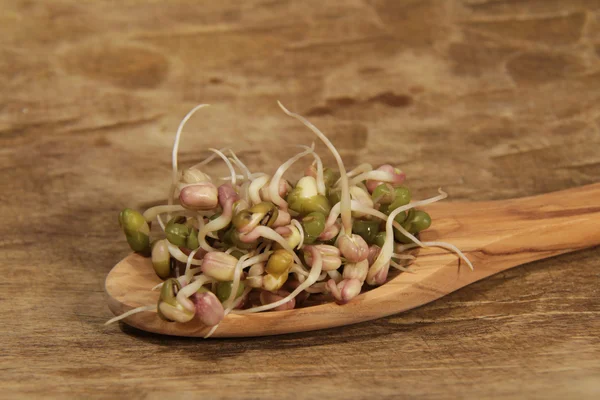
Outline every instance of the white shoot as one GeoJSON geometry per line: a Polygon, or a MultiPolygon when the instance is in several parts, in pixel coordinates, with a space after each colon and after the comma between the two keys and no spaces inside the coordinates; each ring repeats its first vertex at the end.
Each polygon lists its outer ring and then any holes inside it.
{"type": "Polygon", "coordinates": [[[413,269],[405,267],[392,260],[391,259],[390,264],[391,266],[399,270],[404,272],[415,273],[415,272],[413,269]]]}
{"type": "Polygon", "coordinates": [[[237,156],[230,148],[229,153],[233,156],[233,160],[240,169],[244,173],[247,180],[250,180],[252,175],[251,171],[248,168],[237,156]]]}
{"type": "Polygon", "coordinates": [[[192,262],[196,253],[202,248],[198,246],[198,248],[190,252],[188,259],[186,263],[186,267],[184,275],[186,280],[189,282],[193,276],[191,269],[192,262]]]}
{"type": "Polygon", "coordinates": [[[236,264],[234,271],[234,275],[231,290],[230,295],[227,300],[223,304],[225,308],[226,315],[230,306],[232,306],[238,291],[241,276],[246,260],[251,256],[248,254],[245,255],[241,256],[236,264]]]}
{"type": "Polygon", "coordinates": [[[180,140],[181,135],[184,127],[187,122],[192,116],[196,111],[210,105],[208,104],[200,104],[193,108],[182,120],[179,125],[178,129],[176,133],[173,147],[172,152],[172,184],[175,185],[178,180],[178,151],[180,140]]]}
{"type": "Polygon", "coordinates": [[[137,313],[147,311],[156,311],[157,307],[156,305],[148,305],[146,306],[142,306],[131,310],[113,318],[107,321],[104,325],[109,325],[113,323],[123,319],[137,313]]]}
{"type": "MultiPolygon", "coordinates": [[[[245,289],[242,295],[236,299],[235,300],[233,304],[224,311],[224,316],[225,316],[230,313],[232,309],[233,309],[239,305],[241,301],[243,301],[244,297],[248,295],[248,294],[252,289],[253,288],[249,287],[245,289]]],[[[215,332],[219,325],[218,323],[217,325],[213,326],[209,332],[203,337],[205,339],[210,337],[215,332]]]]}
{"type": "Polygon", "coordinates": [[[373,180],[385,182],[394,182],[394,174],[386,171],[376,170],[372,171],[364,172],[351,179],[349,182],[349,186],[351,187],[362,181],[367,180],[373,180]]]}
{"type": "MultiPolygon", "coordinates": [[[[252,289],[251,287],[246,288],[241,296],[236,299],[235,297],[239,288],[241,274],[243,269],[258,262],[266,261],[272,252],[264,253],[254,257],[250,258],[248,254],[241,257],[236,264],[234,272],[234,277],[229,298],[222,304],[225,306],[224,317],[229,314],[252,289]]],[[[219,325],[217,324],[211,328],[211,329],[204,338],[208,338],[215,332],[219,325]]]]}
{"type": "MultiPolygon", "coordinates": [[[[388,221],[389,217],[385,214],[373,208],[369,208],[358,202],[353,200],[351,203],[353,211],[356,211],[373,216],[374,216],[383,220],[388,221]]],[[[413,242],[421,247],[425,247],[422,242],[418,240],[415,236],[408,232],[401,224],[394,220],[392,220],[392,226],[409,239],[413,242]]],[[[411,203],[404,207],[411,206],[407,209],[414,207],[416,203],[411,203]]]]}
{"type": "MultiPolygon", "coordinates": [[[[183,253],[178,247],[174,245],[169,242],[167,242],[167,247],[168,245],[169,252],[173,258],[174,257],[177,261],[179,261],[183,263],[187,263],[188,261],[188,256],[183,253]]],[[[203,264],[201,260],[196,260],[192,258],[190,262],[193,265],[199,266],[203,264]]]]}
{"type": "Polygon", "coordinates": [[[196,277],[194,281],[181,289],[177,294],[176,298],[178,303],[189,310],[195,310],[195,306],[189,297],[195,293],[203,286],[208,283],[212,282],[214,280],[204,275],[200,275],[196,277]]]}
{"type": "Polygon", "coordinates": [[[212,148],[207,149],[211,151],[216,154],[223,159],[227,166],[230,171],[231,177],[231,183],[234,187],[235,186],[237,181],[237,175],[233,166],[229,159],[220,150],[212,148]]]}
{"type": "MultiPolygon", "coordinates": [[[[189,281],[185,275],[183,275],[176,278],[182,286],[188,285],[189,281]]],[[[151,288],[151,292],[156,290],[161,289],[164,284],[164,281],[160,283],[151,288]]],[[[197,268],[192,268],[191,271],[192,279],[194,274],[195,275],[200,272],[201,272],[201,268],[199,267],[197,268]]]]}
{"type": "MultiPolygon", "coordinates": [[[[372,171],[373,169],[372,165],[367,163],[363,163],[358,166],[354,169],[347,173],[347,175],[349,179],[359,174],[366,172],[372,171]]],[[[340,185],[341,179],[340,177],[335,183],[335,184],[332,186],[337,187],[340,185]]]]}
{"type": "MultiPolygon", "coordinates": [[[[228,176],[219,177],[217,178],[223,181],[230,181],[232,180],[232,176],[230,175],[228,176]]],[[[240,174],[236,174],[236,180],[244,180],[245,178],[245,176],[240,174]]]]}
{"type": "Polygon", "coordinates": [[[212,251],[218,251],[208,244],[206,237],[209,232],[217,231],[226,227],[230,223],[232,218],[231,214],[224,213],[220,215],[220,216],[206,224],[203,228],[199,230],[198,236],[198,240],[201,248],[209,252],[212,251]]]}
{"type": "Polygon", "coordinates": [[[204,216],[202,215],[198,215],[197,218],[197,225],[198,230],[202,229],[205,225],[204,216]]]}
{"type": "Polygon", "coordinates": [[[272,229],[268,227],[264,226],[257,226],[252,232],[266,239],[276,242],[287,251],[291,253],[296,263],[302,265],[302,262],[284,238],[272,229]]]}
{"type": "MultiPolygon", "coordinates": [[[[307,288],[304,290],[309,293],[327,293],[326,282],[318,282],[307,288]]],[[[324,275],[328,276],[327,274],[324,275]]]]}
{"type": "Polygon", "coordinates": [[[160,205],[158,206],[152,207],[146,210],[143,214],[143,216],[147,222],[150,222],[156,218],[160,214],[164,213],[168,213],[182,211],[188,211],[183,206],[179,205],[160,205]]]}
{"type": "Polygon", "coordinates": [[[440,195],[424,200],[415,202],[398,208],[391,212],[386,222],[386,238],[383,246],[377,258],[371,267],[371,269],[376,270],[383,267],[386,263],[390,261],[393,253],[393,247],[394,241],[392,225],[394,219],[399,213],[415,207],[433,203],[448,197],[446,193],[439,189],[440,195]]]}
{"type": "Polygon", "coordinates": [[[298,229],[300,238],[300,241],[296,247],[296,249],[301,249],[304,243],[304,231],[302,226],[300,222],[296,219],[292,219],[291,224],[298,229]]]}
{"type": "Polygon", "coordinates": [[[329,139],[317,128],[305,118],[295,113],[288,111],[279,101],[278,103],[281,109],[289,116],[293,117],[301,122],[318,136],[328,148],[336,160],[340,174],[341,186],[342,190],[341,197],[341,210],[342,224],[344,228],[345,234],[351,237],[352,233],[352,224],[348,178],[346,172],[346,170],[340,155],[329,139]]]}
{"type": "MultiPolygon", "coordinates": [[[[367,163],[363,163],[347,173],[348,178],[354,177],[355,176],[361,173],[366,172],[373,170],[373,169],[372,165],[367,163]]],[[[335,183],[337,184],[339,181],[335,183]]]]}
{"type": "Polygon", "coordinates": [[[233,311],[233,313],[240,314],[247,314],[270,310],[286,303],[296,297],[296,296],[307,288],[313,285],[317,280],[321,272],[322,266],[322,257],[319,251],[313,251],[313,263],[308,278],[297,287],[291,294],[280,300],[269,304],[256,307],[245,310],[233,311]]]}
{"type": "Polygon", "coordinates": [[[159,225],[164,233],[165,230],[165,225],[160,216],[161,215],[157,215],[156,217],[159,225]]]}
{"type": "MultiPolygon", "coordinates": [[[[218,155],[216,153],[212,153],[204,160],[192,166],[191,168],[197,168],[208,164],[215,159],[218,155]]],[[[223,153],[230,149],[226,148],[222,148],[218,150],[221,151],[223,153]]]]}
{"type": "Polygon", "coordinates": [[[180,140],[181,135],[184,127],[187,122],[197,110],[209,106],[209,104],[200,104],[195,107],[190,111],[186,115],[182,120],[179,125],[175,136],[174,143],[172,150],[172,181],[171,186],[169,192],[168,203],[169,205],[173,203],[173,198],[174,192],[178,179],[178,152],[180,140]]]}
{"type": "Polygon", "coordinates": [[[422,242],[427,246],[444,248],[454,252],[468,265],[471,270],[475,270],[470,260],[465,256],[463,252],[454,245],[444,242],[436,242],[432,241],[430,242],[422,242]]]}
{"type": "Polygon", "coordinates": [[[249,187],[251,182],[249,180],[245,180],[242,184],[239,190],[240,199],[246,202],[246,203],[250,203],[249,192],[249,187]]]}
{"type": "Polygon", "coordinates": [[[292,157],[282,164],[277,170],[273,176],[269,185],[268,189],[271,200],[274,204],[283,209],[287,209],[287,203],[279,194],[279,187],[280,181],[284,173],[296,162],[301,158],[305,156],[314,152],[314,148],[306,147],[306,150],[292,157]]]}
{"type": "MultiPolygon", "coordinates": [[[[352,199],[351,204],[351,210],[356,212],[360,212],[364,214],[370,215],[383,220],[386,221],[390,218],[387,215],[373,208],[370,208],[359,202],[352,199]]],[[[396,221],[392,221],[392,226],[407,237],[409,239],[421,247],[425,247],[415,236],[411,234],[402,227],[403,226],[396,221]]],[[[340,203],[336,203],[332,208],[328,217],[326,221],[326,226],[330,226],[335,223],[340,213],[340,203]]]]}
{"type": "MultiPolygon", "coordinates": [[[[324,181],[323,163],[318,153],[314,152],[312,154],[315,160],[315,161],[317,168],[316,180],[317,184],[318,192],[321,195],[326,195],[326,189],[324,181]]],[[[310,146],[314,149],[314,143],[310,146]]]]}
{"type": "Polygon", "coordinates": [[[305,270],[304,270],[303,266],[301,266],[297,264],[293,264],[290,270],[291,273],[293,273],[301,275],[307,277],[309,274],[309,272],[305,270]]]}
{"type": "Polygon", "coordinates": [[[260,189],[264,187],[269,181],[269,176],[265,174],[256,178],[252,180],[248,190],[250,201],[255,205],[262,201],[260,194],[260,189]]]}
{"type": "Polygon", "coordinates": [[[341,281],[342,279],[342,275],[336,270],[330,270],[332,271],[327,271],[328,276],[335,281],[336,281],[336,283],[341,281]]]}
{"type": "Polygon", "coordinates": [[[267,261],[270,256],[273,252],[274,251],[267,250],[266,251],[260,254],[256,255],[251,258],[249,258],[247,262],[244,264],[248,264],[244,267],[249,266],[262,262],[267,261]]]}

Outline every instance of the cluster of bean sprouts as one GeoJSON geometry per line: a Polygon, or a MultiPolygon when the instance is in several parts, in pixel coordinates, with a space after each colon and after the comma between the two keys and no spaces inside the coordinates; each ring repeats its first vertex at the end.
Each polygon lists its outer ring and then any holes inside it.
{"type": "Polygon", "coordinates": [[[438,246],[454,251],[472,270],[472,265],[459,249],[449,243],[420,241],[416,235],[431,225],[428,213],[415,208],[444,199],[447,195],[442,190],[434,197],[414,202],[408,188],[402,185],[406,174],[387,163],[375,169],[368,163],[347,171],[337,150],[325,135],[305,118],[289,111],[279,103],[283,111],[306,126],[325,144],[336,160],[336,168],[325,168],[313,145],[303,147],[302,151],[286,161],[272,175],[251,172],[232,150],[210,148],[211,156],[197,164],[180,172],[177,159],[180,138],[184,125],[195,112],[208,105],[203,104],[192,109],[181,122],[176,134],[172,154],[172,177],[167,204],[149,208],[143,214],[128,208],[120,213],[119,220],[129,244],[134,251],[150,257],[155,273],[164,281],[151,290],[160,290],[159,303],[134,309],[110,320],[107,325],[138,312],[155,310],[160,318],[166,321],[185,323],[195,319],[212,328],[207,337],[216,330],[220,321],[229,313],[246,314],[270,310],[289,310],[300,306],[311,296],[320,296],[343,304],[349,302],[368,286],[377,286],[386,282],[391,268],[406,272],[413,272],[410,266],[415,257],[406,251],[417,247],[438,246]],[[293,185],[283,178],[287,170],[304,157],[311,161],[301,178],[293,185]],[[214,159],[221,159],[230,171],[229,177],[212,178],[202,169],[214,159]],[[165,238],[150,241],[150,224],[156,220],[165,238]]]}

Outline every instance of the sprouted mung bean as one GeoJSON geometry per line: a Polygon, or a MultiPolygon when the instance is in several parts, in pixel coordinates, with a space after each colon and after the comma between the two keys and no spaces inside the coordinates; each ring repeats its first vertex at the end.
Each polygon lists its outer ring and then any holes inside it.
{"type": "Polygon", "coordinates": [[[207,105],[198,105],[185,116],[178,127],[172,152],[172,177],[167,204],[149,208],[143,214],[128,208],[119,213],[119,221],[132,250],[150,258],[156,275],[165,281],[149,290],[160,290],[158,304],[139,307],[109,320],[109,324],[138,312],[155,310],[160,318],[166,321],[185,323],[195,319],[212,328],[207,337],[216,330],[220,321],[229,313],[246,314],[271,310],[286,310],[295,308],[312,295],[324,295],[340,304],[350,302],[367,286],[377,286],[385,283],[391,267],[404,272],[413,272],[409,265],[416,257],[405,252],[416,247],[438,246],[453,251],[472,269],[472,264],[457,247],[443,242],[421,242],[415,235],[430,227],[432,221],[427,212],[415,208],[447,198],[441,188],[438,196],[418,201],[412,200],[410,190],[403,185],[405,173],[387,163],[375,169],[370,164],[362,164],[348,173],[337,150],[326,136],[304,117],[289,111],[279,102],[283,111],[309,128],[326,146],[335,158],[337,169],[324,167],[312,145],[283,163],[272,175],[251,172],[231,149],[210,149],[211,157],[180,172],[177,160],[179,144],[184,125],[195,112],[207,105]],[[294,186],[282,177],[291,166],[306,156],[313,160],[294,186]],[[229,176],[218,178],[210,177],[201,167],[219,157],[228,168],[229,176]],[[150,225],[156,219],[165,236],[151,241],[150,225]],[[179,266],[185,266],[185,272],[181,274],[179,266]]]}

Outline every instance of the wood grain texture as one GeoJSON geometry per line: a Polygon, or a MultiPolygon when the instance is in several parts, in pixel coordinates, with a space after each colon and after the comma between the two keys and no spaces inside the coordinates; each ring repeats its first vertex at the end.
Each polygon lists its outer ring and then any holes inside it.
{"type": "MultiPolygon", "coordinates": [[[[472,283],[522,264],[600,244],[600,207],[590,200],[600,198],[600,183],[558,192],[507,201],[447,203],[439,203],[424,207],[436,222],[435,228],[422,233],[422,241],[447,241],[458,246],[477,267],[472,271],[466,268],[464,262],[459,263],[455,253],[447,250],[433,247],[419,250],[413,273],[402,273],[389,279],[386,284],[364,292],[347,304],[340,306],[334,302],[290,310],[246,315],[228,315],[219,325],[211,337],[251,337],[310,331],[354,324],[392,315],[424,305],[472,283]]],[[[105,285],[109,307],[117,316],[138,307],[157,304],[159,292],[149,290],[161,282],[154,272],[150,259],[134,253],[119,262],[108,274],[105,285]]],[[[171,323],[160,319],[155,310],[131,315],[124,320],[128,325],[150,332],[184,337],[205,337],[211,329],[197,319],[184,323],[171,323]]]]}
{"type": "Polygon", "coordinates": [[[497,398],[594,399],[600,396],[600,303],[599,284],[600,250],[595,248],[529,264],[490,277],[421,308],[388,318],[347,327],[278,337],[205,341],[148,334],[125,326],[101,326],[111,315],[102,283],[113,265],[130,253],[115,219],[123,206],[144,208],[165,198],[170,171],[170,148],[178,121],[198,102],[214,104],[191,120],[182,141],[181,161],[187,165],[202,157],[207,147],[233,144],[251,169],[270,172],[300,145],[314,140],[310,133],[278,111],[275,100],[308,117],[333,139],[348,164],[386,162],[401,165],[417,198],[429,197],[443,186],[453,200],[505,200],[600,182],[600,2],[593,0],[303,1],[140,1],[104,2],[0,0],[0,246],[2,277],[0,295],[0,396],[8,398],[299,398],[497,398]]]}

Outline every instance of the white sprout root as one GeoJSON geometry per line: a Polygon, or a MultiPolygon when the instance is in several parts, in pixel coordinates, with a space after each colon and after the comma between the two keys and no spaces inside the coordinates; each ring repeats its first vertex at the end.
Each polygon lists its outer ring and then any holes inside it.
{"type": "Polygon", "coordinates": [[[247,180],[251,180],[252,173],[250,171],[247,167],[237,156],[232,150],[229,150],[230,155],[231,153],[232,159],[231,159],[244,173],[246,181],[247,180]]]}
{"type": "Polygon", "coordinates": [[[231,176],[230,181],[231,179],[231,184],[235,186],[237,181],[237,175],[235,170],[230,160],[226,157],[224,153],[217,149],[211,148],[207,149],[216,154],[223,159],[230,172],[231,176]]]}
{"type": "Polygon", "coordinates": [[[334,157],[341,175],[341,186],[342,190],[341,199],[341,213],[342,223],[346,235],[351,236],[352,232],[352,224],[350,204],[350,196],[348,179],[344,165],[340,155],[329,139],[317,128],[305,118],[289,111],[279,102],[278,103],[281,109],[288,115],[298,120],[316,134],[328,148],[334,157]]]}
{"type": "Polygon", "coordinates": [[[168,200],[168,204],[171,205],[173,201],[174,193],[175,189],[177,185],[178,177],[178,152],[181,135],[184,127],[188,120],[192,117],[194,113],[202,108],[209,106],[209,104],[200,104],[192,109],[182,120],[180,123],[175,136],[174,143],[172,151],[172,181],[169,192],[168,200]]]}
{"type": "MultiPolygon", "coordinates": [[[[230,148],[208,149],[211,153],[207,158],[181,173],[178,169],[178,152],[184,125],[198,109],[208,106],[204,103],[195,107],[179,123],[172,150],[172,178],[166,204],[150,208],[141,215],[143,225],[156,219],[167,238],[169,268],[172,278],[150,289],[161,291],[158,305],[141,306],[109,320],[106,325],[141,312],[156,312],[160,308],[163,317],[189,321],[194,314],[211,327],[205,337],[211,336],[218,328],[220,321],[229,314],[246,314],[292,308],[311,294],[332,295],[328,288],[332,283],[343,285],[347,276],[359,262],[366,263],[364,249],[370,254],[368,272],[358,282],[382,284],[390,266],[404,273],[416,273],[415,256],[404,252],[416,247],[439,247],[453,252],[473,270],[473,265],[455,245],[438,241],[421,241],[394,217],[400,213],[445,199],[448,195],[440,189],[438,196],[417,201],[383,212],[379,210],[382,197],[372,198],[373,185],[386,181],[389,187],[397,187],[399,181],[387,164],[377,169],[365,163],[347,172],[339,153],[330,140],[307,119],[286,109],[282,104],[278,103],[283,111],[306,126],[324,143],[335,159],[340,177],[336,183],[325,183],[323,163],[313,143],[281,164],[272,174],[253,172],[230,148]],[[290,211],[284,193],[291,188],[284,176],[290,167],[306,156],[312,156],[312,163],[305,173],[314,178],[317,187],[302,193],[309,202],[313,199],[331,201],[330,193],[341,194],[337,203],[327,205],[328,215],[322,216],[322,229],[315,234],[314,218],[307,218],[296,209],[290,211]],[[213,180],[200,169],[215,159],[222,161],[229,169],[229,176],[219,178],[223,184],[218,187],[219,205],[211,210],[193,210],[174,203],[176,191],[195,181],[213,180]],[[369,245],[353,225],[356,220],[385,222],[385,228],[378,236],[382,247],[358,247],[369,245]],[[261,302],[278,300],[267,304],[256,303],[256,291],[273,291],[274,298],[259,296],[261,302]],[[408,244],[396,243],[394,237],[395,230],[412,243],[408,244]],[[219,290],[223,281],[228,283],[230,291],[223,295],[219,290]],[[174,223],[162,221],[165,213],[171,222],[171,214],[178,216],[174,223]],[[288,261],[272,261],[287,254],[288,261]],[[265,204],[276,211],[263,211],[265,204]],[[191,239],[194,231],[196,243],[191,239]],[[179,267],[186,269],[181,275],[179,267]]],[[[124,226],[129,241],[138,238],[136,229],[143,234],[148,227],[124,226]]],[[[165,264],[153,255],[153,267],[165,264]]]]}
{"type": "Polygon", "coordinates": [[[156,305],[149,305],[147,306],[143,306],[133,309],[113,318],[109,320],[105,323],[105,325],[109,325],[113,323],[128,317],[134,314],[147,311],[156,311],[157,307],[156,305]]]}
{"type": "Polygon", "coordinates": [[[289,159],[279,167],[273,176],[270,183],[268,188],[270,197],[272,202],[283,209],[287,209],[287,203],[278,193],[280,180],[284,173],[296,162],[301,158],[309,154],[314,153],[314,148],[308,147],[306,150],[294,156],[289,159]]]}
{"type": "Polygon", "coordinates": [[[301,292],[316,282],[321,272],[322,266],[322,258],[320,252],[311,247],[313,259],[313,263],[309,275],[306,280],[297,287],[291,294],[276,302],[261,306],[235,312],[237,314],[246,314],[259,312],[273,309],[290,301],[294,298],[301,292]]]}
{"type": "MultiPolygon", "coordinates": [[[[312,153],[314,160],[313,166],[316,162],[317,171],[316,169],[316,180],[318,191],[318,193],[322,195],[326,195],[326,188],[324,180],[324,173],[323,164],[321,159],[317,152],[312,153]]],[[[314,149],[314,143],[312,143],[310,147],[314,149]]]]}
{"type": "Polygon", "coordinates": [[[400,207],[391,212],[386,222],[386,236],[385,241],[380,253],[371,267],[374,270],[380,269],[390,262],[392,257],[394,240],[393,235],[392,224],[395,218],[399,213],[410,209],[411,208],[428,204],[441,200],[447,197],[446,193],[439,189],[440,195],[429,199],[420,201],[400,207]]]}

